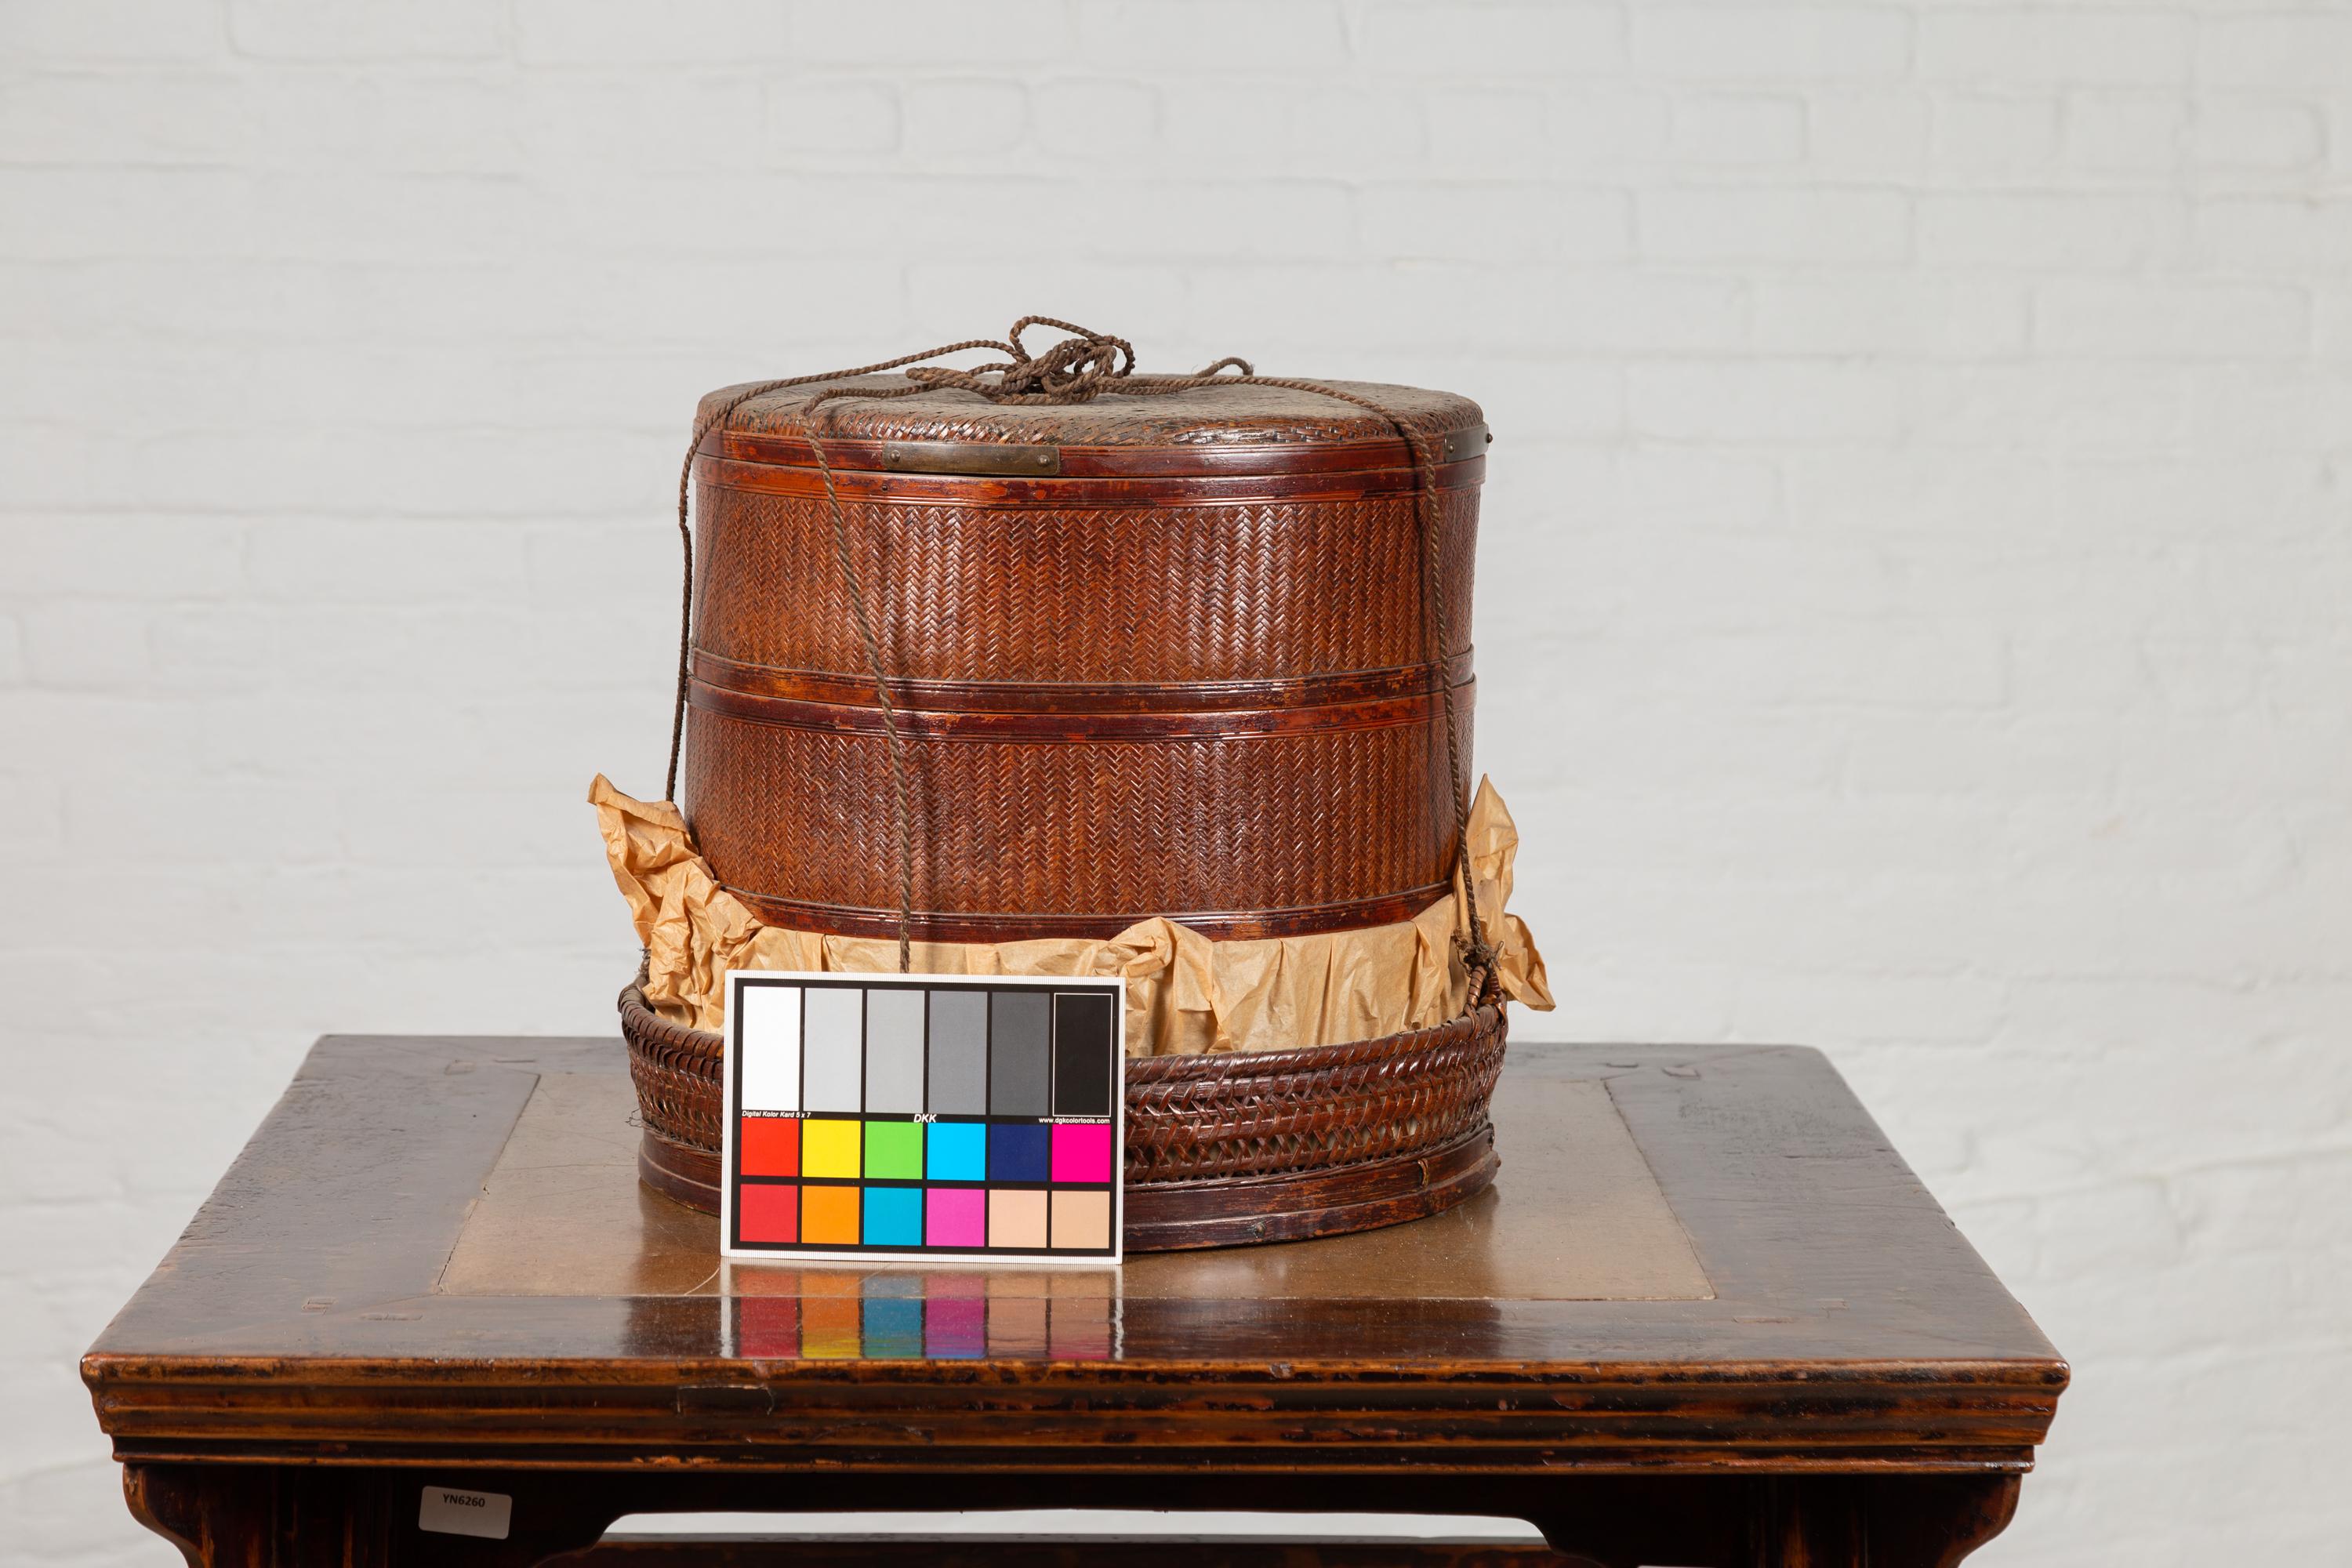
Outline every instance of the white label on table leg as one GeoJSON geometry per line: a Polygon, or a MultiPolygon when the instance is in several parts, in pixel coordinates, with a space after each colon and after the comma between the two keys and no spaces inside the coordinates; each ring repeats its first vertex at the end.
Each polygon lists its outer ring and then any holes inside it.
{"type": "Polygon", "coordinates": [[[423,1490],[418,1524],[421,1531],[498,1540],[506,1540],[509,1531],[512,1500],[510,1495],[464,1490],[428,1485],[423,1490]]]}

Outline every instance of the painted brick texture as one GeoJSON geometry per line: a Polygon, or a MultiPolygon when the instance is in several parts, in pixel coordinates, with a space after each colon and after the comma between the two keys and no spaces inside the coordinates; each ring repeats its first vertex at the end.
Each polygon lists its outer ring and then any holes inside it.
{"type": "Polygon", "coordinates": [[[0,1108],[0,1525],[11,1561],[56,1565],[168,1562],[126,1515],[71,1362],[165,1246],[323,1030],[605,1031],[632,943],[580,797],[592,773],[658,789],[676,625],[668,489],[695,396],[712,385],[988,331],[1039,310],[1118,330],[1164,368],[1242,352],[1270,370],[1427,382],[1480,397],[1496,432],[1480,579],[1481,754],[1525,826],[1519,903],[1545,940],[1563,1007],[1526,1037],[1807,1041],[1823,1046],[2078,1369],[2042,1469],[1988,1562],[2046,1568],[2339,1560],[2352,1523],[2343,1413],[2352,1395],[2352,18],[2319,0],[1879,4],[1139,4],[1118,0],[0,0],[0,863],[9,1097],[0,1108]]]}

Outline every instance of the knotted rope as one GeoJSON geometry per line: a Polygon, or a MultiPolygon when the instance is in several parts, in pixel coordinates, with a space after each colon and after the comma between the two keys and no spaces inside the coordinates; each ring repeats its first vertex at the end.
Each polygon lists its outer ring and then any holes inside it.
{"type": "Polygon", "coordinates": [[[1029,315],[1013,323],[1005,340],[967,340],[854,368],[752,384],[697,420],[680,473],[677,515],[685,563],[679,656],[666,795],[675,802],[690,668],[695,554],[689,515],[691,476],[702,442],[714,429],[724,430],[743,405],[782,388],[854,379],[905,367],[906,385],[887,388],[827,386],[800,407],[827,500],[835,551],[883,721],[892,779],[898,858],[899,971],[911,970],[912,840],[904,750],[880,650],[850,548],[845,515],[821,436],[823,405],[847,399],[887,401],[947,389],[967,391],[997,405],[1073,405],[1103,395],[1155,396],[1210,386],[1253,385],[1289,389],[1348,403],[1385,420],[1413,454],[1416,471],[1415,510],[1423,548],[1423,609],[1441,701],[1466,929],[1454,933],[1469,978],[1465,1014],[1495,989],[1496,950],[1486,938],[1468,844],[1469,799],[1461,755],[1456,697],[1444,668],[1452,637],[1442,581],[1437,452],[1430,438],[1373,399],[1312,381],[1256,375],[1249,362],[1229,355],[1190,375],[1138,375],[1132,343],[1054,318],[1029,315]],[[924,363],[950,354],[982,349],[1000,351],[1006,358],[965,370],[924,363]],[[1029,352],[1022,335],[1034,326],[1069,334],[1039,353],[1029,352]]]}

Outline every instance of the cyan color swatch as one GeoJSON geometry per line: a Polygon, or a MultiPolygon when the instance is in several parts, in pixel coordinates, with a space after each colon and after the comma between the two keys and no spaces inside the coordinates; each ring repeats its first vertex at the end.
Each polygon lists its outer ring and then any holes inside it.
{"type": "Polygon", "coordinates": [[[933,1122],[927,1127],[925,1175],[932,1181],[980,1182],[985,1179],[985,1125],[976,1122],[933,1122]]]}
{"type": "Polygon", "coordinates": [[[866,1187],[864,1192],[863,1244],[869,1246],[919,1247],[922,1245],[922,1189],[910,1187],[866,1187]]]}

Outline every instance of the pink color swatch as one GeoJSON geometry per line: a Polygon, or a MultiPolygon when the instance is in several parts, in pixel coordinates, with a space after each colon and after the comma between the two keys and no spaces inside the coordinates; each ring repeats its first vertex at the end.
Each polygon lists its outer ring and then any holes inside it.
{"type": "Polygon", "coordinates": [[[924,1245],[934,1247],[982,1247],[987,1245],[986,1191],[980,1188],[933,1188],[927,1190],[924,1245]]]}
{"type": "Polygon", "coordinates": [[[1052,1131],[1051,1177],[1054,1182],[1108,1182],[1111,1178],[1111,1126],[1107,1123],[1056,1124],[1052,1131]]]}

